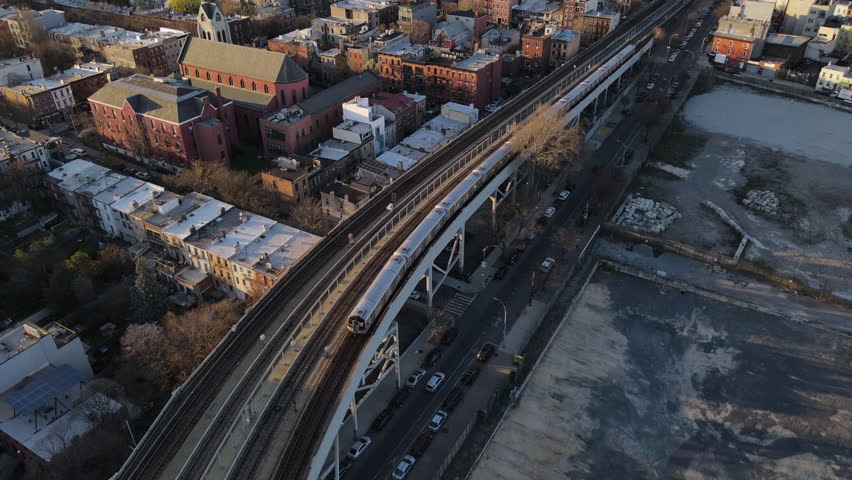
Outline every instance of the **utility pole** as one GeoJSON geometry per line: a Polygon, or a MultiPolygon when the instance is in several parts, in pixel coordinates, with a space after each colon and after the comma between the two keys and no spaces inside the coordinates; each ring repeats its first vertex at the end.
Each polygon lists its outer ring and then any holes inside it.
{"type": "Polygon", "coordinates": [[[536,273],[535,269],[533,269],[532,272],[530,284],[530,293],[528,303],[529,306],[533,305],[532,304],[533,296],[535,291],[535,287],[536,273]]]}

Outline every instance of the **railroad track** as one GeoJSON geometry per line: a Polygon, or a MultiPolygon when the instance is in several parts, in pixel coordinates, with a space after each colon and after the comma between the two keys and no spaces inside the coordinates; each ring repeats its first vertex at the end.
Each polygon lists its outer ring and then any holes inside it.
{"type": "MultiPolygon", "coordinates": [[[[294,315],[284,315],[292,305],[287,301],[308,288],[308,293],[298,296],[309,302],[319,298],[323,290],[308,281],[332,265],[337,254],[347,248],[347,253],[358,248],[367,236],[359,237],[386,213],[385,206],[391,199],[407,200],[454,159],[499,138],[496,131],[529,115],[537,105],[565,90],[566,79],[560,78],[573,70],[572,66],[564,65],[509,102],[505,106],[461,134],[456,140],[422,161],[329,234],[275,284],[240,321],[236,332],[228,335],[205,361],[175,393],[115,478],[157,478],[205,412],[228,378],[227,372],[251,350],[260,335],[277,322],[282,324],[275,339],[269,342],[256,363],[262,366],[246,373],[204,436],[183,470],[182,478],[199,478],[226,434],[232,422],[265,370],[264,360],[272,360],[280,345],[299,324],[294,315]],[[350,238],[358,238],[354,245],[350,245],[350,238]]],[[[578,55],[575,66],[590,68],[595,61],[624,45],[623,37],[664,4],[659,0],[623,24],[620,35],[614,34],[599,47],[593,47],[578,55]]],[[[575,73],[568,78],[580,78],[575,73]]]]}

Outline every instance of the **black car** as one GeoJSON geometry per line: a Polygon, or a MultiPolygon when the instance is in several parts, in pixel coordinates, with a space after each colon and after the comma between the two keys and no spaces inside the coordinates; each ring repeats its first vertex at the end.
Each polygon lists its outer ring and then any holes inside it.
{"type": "Polygon", "coordinates": [[[376,418],[371,426],[371,430],[377,432],[381,431],[384,427],[391,419],[393,415],[393,411],[385,409],[376,418]]]}
{"type": "Polygon", "coordinates": [[[483,362],[487,361],[492,355],[496,349],[494,345],[490,343],[485,343],[477,354],[476,359],[483,362]]]}
{"type": "Polygon", "coordinates": [[[443,352],[440,348],[436,348],[429,352],[429,353],[424,360],[422,366],[427,368],[434,366],[441,357],[443,352]]]}
{"type": "Polygon", "coordinates": [[[461,401],[464,395],[464,390],[459,386],[453,388],[445,400],[443,404],[441,409],[447,412],[451,412],[461,401]]]}
{"type": "Polygon", "coordinates": [[[410,452],[413,456],[418,458],[422,456],[431,443],[434,437],[434,433],[428,430],[419,435],[413,444],[410,452]]]}
{"type": "Polygon", "coordinates": [[[507,273],[507,268],[506,266],[502,266],[496,271],[495,275],[495,279],[499,280],[504,278],[506,273],[507,273]]]}
{"type": "Polygon", "coordinates": [[[405,403],[411,392],[411,390],[407,388],[403,388],[395,395],[391,401],[391,405],[396,408],[401,407],[405,403]]]}
{"type": "Polygon", "coordinates": [[[461,379],[461,382],[466,385],[470,385],[474,383],[474,382],[478,377],[482,369],[475,367],[469,369],[465,371],[461,379]]]}
{"type": "Polygon", "coordinates": [[[442,336],[441,343],[445,345],[451,344],[458,335],[459,332],[457,328],[453,327],[444,332],[442,336]]]}

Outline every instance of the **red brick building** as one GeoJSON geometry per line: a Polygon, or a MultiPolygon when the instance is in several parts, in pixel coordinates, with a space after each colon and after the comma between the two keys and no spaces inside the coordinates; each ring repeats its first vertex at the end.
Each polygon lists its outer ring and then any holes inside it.
{"type": "Polygon", "coordinates": [[[576,31],[582,31],[583,27],[583,18],[586,8],[586,1],[571,1],[565,0],[563,3],[561,28],[576,31]]]}
{"type": "Polygon", "coordinates": [[[485,10],[490,22],[502,26],[507,26],[511,23],[512,8],[518,4],[518,0],[485,0],[485,10]]]}
{"type": "Polygon", "coordinates": [[[371,72],[367,71],[347,79],[315,94],[292,108],[285,108],[267,115],[260,119],[261,136],[265,154],[272,157],[306,154],[315,149],[319,143],[332,137],[332,129],[342,122],[342,103],[357,96],[368,97],[381,88],[381,79],[371,72]]]}
{"type": "Polygon", "coordinates": [[[309,40],[289,39],[284,36],[268,39],[267,46],[270,51],[283,53],[291,57],[303,70],[308,71],[311,61],[317,57],[318,53],[316,42],[309,40]]]}
{"type": "Polygon", "coordinates": [[[755,48],[755,37],[728,33],[715,32],[711,48],[711,51],[726,56],[726,66],[735,67],[743,71],[755,48]]]}
{"type": "Polygon", "coordinates": [[[540,73],[544,74],[548,71],[552,46],[551,34],[547,32],[545,28],[541,27],[522,36],[521,43],[521,47],[522,68],[529,73],[540,73]]]}
{"type": "Polygon", "coordinates": [[[594,42],[598,40],[605,35],[616,28],[620,17],[618,14],[605,13],[599,12],[591,12],[583,17],[582,36],[582,41],[586,44],[594,42]]]}
{"type": "Polygon", "coordinates": [[[108,141],[124,149],[140,155],[180,166],[186,166],[197,160],[229,163],[231,146],[238,143],[234,121],[234,103],[203,89],[189,86],[180,81],[137,74],[108,84],[88,98],[94,120],[99,133],[108,141]]]}
{"type": "Polygon", "coordinates": [[[476,53],[468,57],[456,54],[454,60],[449,54],[433,55],[430,48],[419,45],[410,45],[406,47],[388,50],[378,53],[380,74],[390,88],[399,91],[403,90],[423,94],[436,103],[454,102],[466,105],[471,104],[478,109],[482,109],[500,95],[502,67],[500,56],[476,53]]]}
{"type": "Polygon", "coordinates": [[[372,95],[369,100],[371,104],[381,105],[387,109],[395,115],[397,124],[396,133],[397,139],[401,139],[409,135],[421,127],[425,120],[425,96],[412,94],[380,92],[372,95]]]}
{"type": "Polygon", "coordinates": [[[196,38],[188,38],[179,59],[181,73],[195,86],[204,88],[211,92],[221,91],[222,96],[235,103],[236,127],[242,140],[255,141],[260,140],[259,119],[268,113],[297,104],[309,96],[308,76],[293,59],[281,53],[196,38]]]}

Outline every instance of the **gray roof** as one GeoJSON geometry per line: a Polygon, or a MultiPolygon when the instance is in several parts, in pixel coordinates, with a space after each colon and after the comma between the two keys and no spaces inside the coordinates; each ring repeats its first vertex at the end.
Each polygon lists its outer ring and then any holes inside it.
{"type": "Polygon", "coordinates": [[[200,7],[208,18],[212,19],[214,16],[216,8],[216,4],[206,1],[200,3],[200,7]]]}
{"type": "Polygon", "coordinates": [[[190,78],[189,80],[193,86],[205,89],[214,94],[217,87],[219,88],[222,96],[228,100],[232,100],[239,104],[263,111],[267,109],[274,98],[274,95],[260,92],[242,89],[196,78],[190,78]]]}
{"type": "Polygon", "coordinates": [[[174,123],[180,123],[201,114],[204,97],[214,106],[216,102],[207,90],[160,78],[138,74],[109,83],[88,98],[90,100],[112,106],[116,108],[123,108],[125,100],[129,103],[135,112],[174,123]]]}
{"type": "Polygon", "coordinates": [[[322,112],[334,105],[339,104],[349,99],[362,93],[370,88],[381,84],[381,79],[371,72],[366,71],[345,80],[315,94],[299,103],[298,106],[307,113],[312,114],[317,114],[322,112]]]}
{"type": "Polygon", "coordinates": [[[202,39],[195,37],[188,37],[185,43],[180,56],[179,62],[188,66],[196,66],[219,72],[242,76],[259,80],[277,83],[292,83],[307,79],[307,74],[289,57],[282,53],[202,39]]]}

